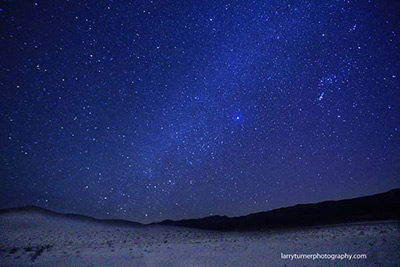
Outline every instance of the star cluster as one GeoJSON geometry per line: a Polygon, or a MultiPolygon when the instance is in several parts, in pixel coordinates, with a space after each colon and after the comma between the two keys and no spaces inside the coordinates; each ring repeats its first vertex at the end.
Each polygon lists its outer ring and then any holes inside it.
{"type": "Polygon", "coordinates": [[[400,6],[396,1],[74,1],[4,1],[0,3],[1,129],[1,149],[0,206],[38,205],[60,211],[82,213],[104,218],[123,218],[143,222],[220,215],[236,216],[295,204],[371,194],[400,186],[400,6]]]}

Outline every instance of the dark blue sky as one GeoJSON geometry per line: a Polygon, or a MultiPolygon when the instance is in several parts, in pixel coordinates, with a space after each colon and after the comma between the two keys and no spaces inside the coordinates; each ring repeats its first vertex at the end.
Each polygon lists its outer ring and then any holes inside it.
{"type": "Polygon", "coordinates": [[[144,222],[215,215],[241,215],[294,204],[360,196],[400,187],[400,5],[397,1],[131,1],[0,1],[1,148],[0,207],[37,205],[64,212],[83,213],[99,217],[127,219],[144,222]]]}

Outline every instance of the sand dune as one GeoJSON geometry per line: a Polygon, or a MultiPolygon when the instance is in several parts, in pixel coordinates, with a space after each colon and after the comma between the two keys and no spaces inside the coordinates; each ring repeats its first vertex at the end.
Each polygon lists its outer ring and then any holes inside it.
{"type": "Polygon", "coordinates": [[[112,224],[94,220],[87,220],[83,218],[48,214],[37,211],[23,211],[0,213],[0,261],[2,266],[148,266],[339,266],[396,266],[400,261],[399,247],[400,241],[399,223],[393,221],[349,224],[286,230],[223,232],[157,225],[143,226],[112,224]],[[330,253],[366,254],[368,259],[352,260],[297,260],[281,259],[281,253],[330,253]]]}

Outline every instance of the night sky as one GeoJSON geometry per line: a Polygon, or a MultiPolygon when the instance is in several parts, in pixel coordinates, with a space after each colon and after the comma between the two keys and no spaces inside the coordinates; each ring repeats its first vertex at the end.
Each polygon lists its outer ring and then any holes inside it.
{"type": "Polygon", "coordinates": [[[386,191],[400,186],[400,1],[157,1],[9,1],[0,1],[1,170],[0,179],[0,208],[35,204],[55,211],[81,213],[102,218],[120,218],[143,222],[221,215],[235,216],[297,204],[361,196],[386,191]]]}

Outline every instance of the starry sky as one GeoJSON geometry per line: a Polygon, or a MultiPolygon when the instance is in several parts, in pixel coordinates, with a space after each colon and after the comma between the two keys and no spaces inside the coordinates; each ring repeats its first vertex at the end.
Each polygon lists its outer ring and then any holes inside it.
{"type": "Polygon", "coordinates": [[[0,1],[1,170],[0,181],[0,207],[36,205],[58,211],[80,213],[102,218],[119,218],[143,222],[221,215],[236,216],[297,204],[362,196],[400,187],[400,1],[304,1],[165,1],[0,1]]]}

